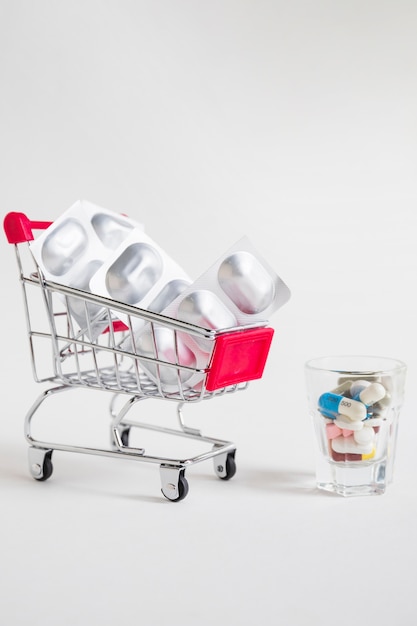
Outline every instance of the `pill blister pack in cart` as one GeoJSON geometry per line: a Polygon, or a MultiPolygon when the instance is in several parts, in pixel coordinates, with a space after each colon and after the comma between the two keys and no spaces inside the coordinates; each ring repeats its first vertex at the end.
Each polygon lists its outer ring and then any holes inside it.
{"type": "MultiPolygon", "coordinates": [[[[225,329],[239,326],[244,327],[260,321],[267,321],[273,313],[286,303],[290,296],[288,287],[260,255],[252,245],[248,238],[244,237],[228,250],[205,272],[182,291],[161,313],[166,316],[209,329],[225,329]]],[[[133,348],[129,338],[124,346],[135,350],[139,354],[151,354],[155,340],[162,360],[169,361],[174,351],[174,338],[171,330],[162,327],[152,330],[148,324],[135,335],[133,348]]],[[[212,347],[211,342],[203,337],[194,337],[187,333],[178,332],[176,340],[181,363],[190,366],[197,370],[205,368],[209,360],[212,347]]],[[[160,378],[165,390],[174,389],[176,382],[172,369],[159,366],[157,374],[160,378]]],[[[201,374],[190,373],[188,378],[186,373],[182,383],[190,387],[198,388],[202,380],[201,374]]],[[[154,379],[156,374],[155,367],[143,364],[149,376],[154,379]]]]}
{"type": "Polygon", "coordinates": [[[378,459],[379,448],[384,449],[381,440],[388,435],[386,431],[389,426],[389,385],[382,378],[378,381],[345,379],[341,381],[338,387],[321,395],[318,400],[318,409],[322,416],[325,423],[325,433],[329,457],[336,462],[350,462],[354,463],[378,459]]]}

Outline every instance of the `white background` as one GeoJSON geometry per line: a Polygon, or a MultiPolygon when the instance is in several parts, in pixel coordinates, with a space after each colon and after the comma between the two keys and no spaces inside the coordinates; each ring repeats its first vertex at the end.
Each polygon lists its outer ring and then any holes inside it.
{"type": "MultiPolygon", "coordinates": [[[[191,467],[187,473],[191,491],[183,502],[172,504],[160,494],[158,466],[82,455],[55,453],[53,478],[38,484],[28,474],[23,416],[42,389],[32,380],[21,298],[13,252],[3,236],[0,246],[2,270],[2,411],[0,441],[0,618],[7,626],[140,623],[148,625],[277,624],[288,626],[379,623],[415,624],[416,496],[416,382],[417,166],[417,4],[411,0],[294,1],[268,0],[44,1],[1,0],[0,9],[0,211],[24,211],[33,219],[54,219],[80,197],[145,222],[147,232],[195,278],[245,234],[291,288],[293,298],[270,320],[276,334],[264,377],[242,393],[189,407],[186,415],[206,433],[236,442],[238,472],[231,482],[218,481],[209,462],[191,467]],[[315,491],[312,439],[305,397],[303,365],[307,358],[335,353],[384,354],[408,363],[407,398],[402,412],[395,479],[384,496],[343,499],[315,491]]],[[[108,436],[107,393],[57,397],[54,432],[108,436]]],[[[140,408],[151,419],[176,419],[171,403],[149,401],[140,408]]]]}

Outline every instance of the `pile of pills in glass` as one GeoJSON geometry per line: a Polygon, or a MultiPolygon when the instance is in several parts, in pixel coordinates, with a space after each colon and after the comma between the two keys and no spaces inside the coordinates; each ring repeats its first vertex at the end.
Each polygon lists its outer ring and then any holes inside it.
{"type": "Polygon", "coordinates": [[[330,456],[335,461],[365,461],[373,458],[376,453],[378,432],[384,421],[384,415],[388,393],[382,382],[363,380],[345,380],[340,386],[329,392],[323,393],[318,400],[318,409],[325,421],[325,428],[330,456]]]}

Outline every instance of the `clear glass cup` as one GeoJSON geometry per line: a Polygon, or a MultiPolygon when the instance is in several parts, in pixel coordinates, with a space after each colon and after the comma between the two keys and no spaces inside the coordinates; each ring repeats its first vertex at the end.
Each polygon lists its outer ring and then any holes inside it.
{"type": "Polygon", "coordinates": [[[393,477],[399,415],[403,401],[407,366],[402,362],[391,357],[349,356],[330,356],[312,359],[305,364],[305,372],[309,411],[314,425],[316,460],[316,480],[318,488],[345,496],[383,494],[393,477]]]}

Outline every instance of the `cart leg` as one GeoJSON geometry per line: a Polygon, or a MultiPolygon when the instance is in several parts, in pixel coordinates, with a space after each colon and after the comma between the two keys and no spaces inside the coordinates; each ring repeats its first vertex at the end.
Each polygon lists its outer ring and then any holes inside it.
{"type": "MultiPolygon", "coordinates": [[[[115,440],[113,424],[117,423],[117,428],[119,433],[121,442],[124,447],[128,447],[129,443],[130,426],[121,426],[120,423],[121,418],[120,413],[120,409],[116,408],[117,401],[122,397],[121,394],[114,394],[114,395],[110,403],[110,414],[112,419],[111,434],[110,440],[112,449],[116,450],[120,448],[115,440]]],[[[133,404],[129,398],[127,405],[122,407],[123,417],[124,417],[133,404]]],[[[122,398],[125,400],[125,397],[122,398]]]]}
{"type": "Polygon", "coordinates": [[[235,475],[236,471],[236,467],[235,456],[236,450],[232,450],[221,454],[219,454],[213,457],[214,467],[217,476],[223,480],[229,480],[235,475]]]}
{"type": "Polygon", "coordinates": [[[32,447],[28,448],[29,468],[32,477],[39,481],[44,481],[51,477],[53,471],[52,458],[53,449],[44,449],[32,447]]]}
{"type": "MultiPolygon", "coordinates": [[[[116,439],[116,437],[113,426],[111,426],[110,442],[112,450],[119,450],[122,448],[129,447],[129,440],[131,427],[129,426],[118,427],[117,429],[120,439],[116,439]],[[121,442],[118,444],[119,440],[121,442]]],[[[144,449],[141,449],[140,452],[144,454],[144,449]]]]}
{"type": "Polygon", "coordinates": [[[161,491],[166,498],[172,501],[178,501],[182,500],[187,496],[189,488],[188,483],[184,475],[185,471],[184,467],[178,467],[166,465],[160,465],[161,491]]]}
{"type": "Polygon", "coordinates": [[[123,420],[133,405],[144,398],[136,396],[129,398],[117,413],[115,409],[115,401],[119,395],[116,394],[110,406],[110,412],[112,417],[111,434],[111,444],[113,449],[123,451],[128,448],[132,451],[139,455],[144,455],[145,451],[144,448],[133,448],[129,447],[129,438],[131,427],[130,425],[123,424],[123,420]]]}

